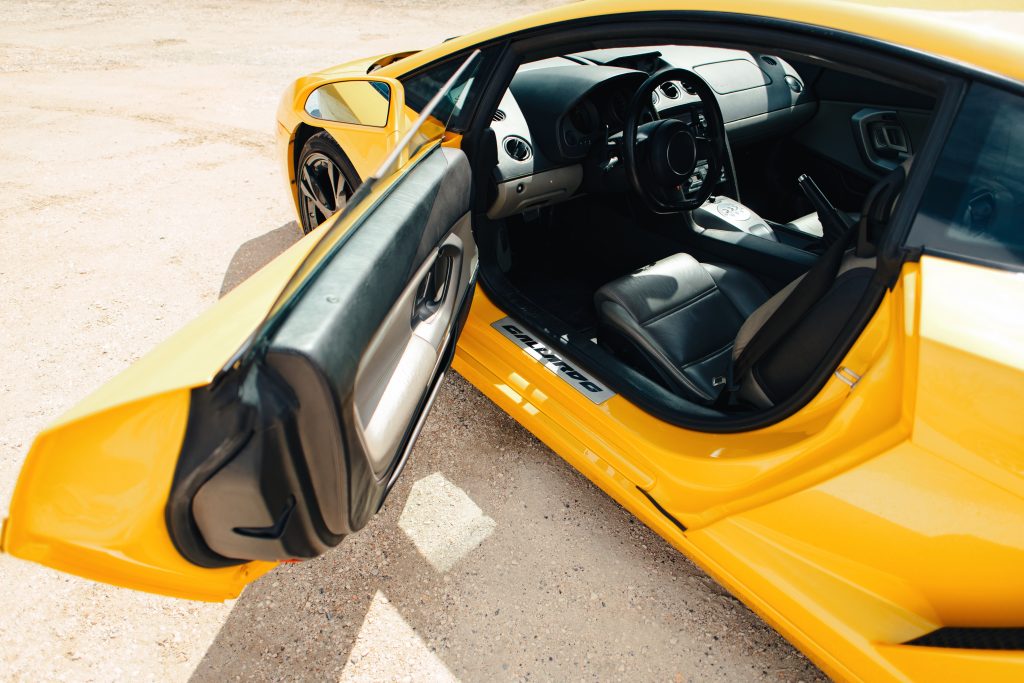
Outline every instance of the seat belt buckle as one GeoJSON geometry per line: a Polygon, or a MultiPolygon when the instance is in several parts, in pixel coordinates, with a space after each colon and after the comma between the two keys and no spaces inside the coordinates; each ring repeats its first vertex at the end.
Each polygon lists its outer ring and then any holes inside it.
{"type": "Polygon", "coordinates": [[[846,366],[842,366],[833,373],[839,380],[848,385],[851,390],[858,384],[862,377],[862,376],[846,366]]]}

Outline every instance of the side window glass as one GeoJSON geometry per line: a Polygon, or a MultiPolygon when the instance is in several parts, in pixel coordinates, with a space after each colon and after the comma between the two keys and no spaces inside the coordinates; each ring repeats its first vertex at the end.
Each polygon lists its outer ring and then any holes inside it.
{"type": "Polygon", "coordinates": [[[910,242],[929,252],[942,253],[1017,267],[1024,266],[1024,97],[982,84],[973,84],[958,115],[924,195],[910,234],[910,242]]]}
{"type": "MultiPolygon", "coordinates": [[[[457,132],[464,132],[468,116],[472,109],[473,98],[478,97],[481,88],[475,87],[480,75],[490,73],[498,54],[496,49],[489,48],[482,52],[471,68],[460,77],[454,87],[448,90],[443,101],[439,103],[433,114],[437,119],[448,122],[447,129],[457,132]]],[[[418,114],[431,98],[456,72],[465,60],[467,54],[463,53],[438,64],[430,66],[424,70],[402,80],[405,93],[405,103],[407,107],[418,114]]]]}
{"type": "Polygon", "coordinates": [[[387,126],[391,92],[387,83],[376,81],[343,81],[324,85],[311,92],[305,104],[305,110],[311,117],[334,122],[381,127],[387,126]]]}

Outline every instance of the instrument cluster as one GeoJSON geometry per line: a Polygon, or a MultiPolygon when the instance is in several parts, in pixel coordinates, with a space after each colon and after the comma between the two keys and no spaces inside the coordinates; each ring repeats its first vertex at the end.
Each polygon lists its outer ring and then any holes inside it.
{"type": "MultiPolygon", "coordinates": [[[[634,93],[631,88],[618,87],[602,92],[592,93],[575,104],[560,121],[558,138],[564,155],[569,158],[576,159],[585,157],[594,143],[622,131],[629,113],[629,109],[634,93]]],[[[652,104],[642,118],[642,123],[655,119],[655,113],[652,97],[652,104]]]]}

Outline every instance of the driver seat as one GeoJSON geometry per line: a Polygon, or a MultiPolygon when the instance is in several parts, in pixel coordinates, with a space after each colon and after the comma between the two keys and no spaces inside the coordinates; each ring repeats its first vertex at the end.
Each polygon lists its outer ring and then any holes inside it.
{"type": "Polygon", "coordinates": [[[741,268],[723,263],[701,263],[688,254],[677,253],[602,286],[593,297],[599,318],[599,340],[624,360],[684,398],[709,406],[718,403],[724,394],[732,394],[742,402],[760,408],[771,408],[797,391],[815,371],[841,333],[872,280],[875,266],[873,242],[886,221],[906,175],[902,166],[875,185],[867,197],[860,222],[826,250],[811,269],[772,296],[756,278],[741,268]],[[846,251],[856,232],[857,249],[846,251]]]}

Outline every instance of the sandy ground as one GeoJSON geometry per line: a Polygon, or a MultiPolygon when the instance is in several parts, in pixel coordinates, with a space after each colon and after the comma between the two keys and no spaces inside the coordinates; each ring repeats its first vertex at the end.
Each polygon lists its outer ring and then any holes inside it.
{"type": "MultiPolygon", "coordinates": [[[[446,385],[414,453],[411,465],[383,511],[365,530],[319,560],[279,568],[228,604],[190,603],[107,587],[0,556],[0,676],[6,679],[131,680],[317,679],[350,680],[810,680],[821,674],[767,626],[457,377],[446,385]]],[[[5,507],[33,433],[206,307],[299,237],[273,147],[273,113],[281,90],[294,75],[359,56],[428,44],[553,2],[344,2],[218,3],[0,2],[0,133],[0,506],[5,507]]]]}

